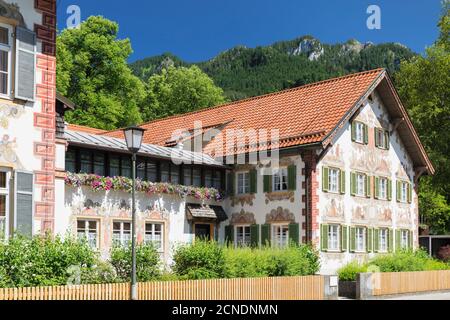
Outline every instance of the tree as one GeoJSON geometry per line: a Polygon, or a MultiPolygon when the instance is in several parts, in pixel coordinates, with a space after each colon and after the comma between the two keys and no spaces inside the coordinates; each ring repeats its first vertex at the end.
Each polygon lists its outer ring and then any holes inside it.
{"type": "Polygon", "coordinates": [[[117,39],[119,29],[118,24],[98,16],[92,16],[82,23],[79,29],[66,29],[57,37],[57,88],[59,92],[73,101],[78,107],[73,111],[66,113],[66,119],[71,123],[89,126],[104,129],[113,129],[141,122],[139,111],[139,106],[145,96],[144,86],[140,79],[133,75],[127,63],[128,58],[132,52],[131,45],[129,39],[121,40],[117,39]]]}
{"type": "Polygon", "coordinates": [[[212,80],[195,65],[190,67],[179,67],[181,68],[169,67],[166,69],[162,69],[160,74],[156,74],[150,77],[148,83],[148,90],[146,99],[141,109],[141,113],[144,120],[147,121],[176,114],[180,114],[211,106],[217,105],[225,102],[222,89],[216,86],[212,80]]]}
{"type": "Polygon", "coordinates": [[[439,22],[440,36],[434,45],[426,50],[426,55],[417,57],[410,62],[404,62],[395,77],[399,94],[406,105],[414,123],[436,169],[436,176],[426,178],[421,182],[420,201],[421,214],[427,219],[432,229],[440,233],[449,232],[450,222],[450,106],[450,43],[449,39],[450,21],[450,1],[446,0],[443,4],[443,14],[439,22]]]}

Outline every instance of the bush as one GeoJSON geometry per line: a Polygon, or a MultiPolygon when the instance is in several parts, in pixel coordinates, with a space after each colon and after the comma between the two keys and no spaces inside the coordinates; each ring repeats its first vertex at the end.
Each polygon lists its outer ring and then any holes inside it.
{"type": "Polygon", "coordinates": [[[43,237],[37,236],[30,239],[19,236],[15,236],[5,243],[0,243],[0,276],[1,274],[0,286],[17,287],[49,286],[60,285],[65,285],[71,276],[70,269],[74,267],[81,268],[88,270],[94,266],[98,260],[97,255],[86,243],[80,242],[73,238],[68,236],[64,240],[59,237],[52,238],[50,235],[43,237]]]}
{"type": "Polygon", "coordinates": [[[205,279],[220,278],[224,277],[224,270],[225,260],[223,248],[213,241],[197,241],[193,244],[189,245],[183,245],[176,248],[173,259],[174,259],[173,272],[183,279],[205,279]]]}
{"type": "Polygon", "coordinates": [[[446,262],[450,262],[450,245],[448,245],[440,248],[438,252],[438,258],[446,262]]]}
{"type": "MultiPolygon", "coordinates": [[[[160,258],[159,254],[152,244],[142,244],[137,246],[136,247],[136,267],[137,281],[144,282],[154,280],[160,276],[161,272],[160,258]]],[[[119,281],[130,281],[131,277],[132,261],[132,249],[131,244],[128,246],[114,246],[111,250],[110,263],[114,268],[119,281]]]]}
{"type": "Polygon", "coordinates": [[[363,273],[367,271],[367,266],[363,264],[361,264],[357,261],[355,260],[338,269],[337,273],[338,273],[339,280],[344,281],[355,281],[358,273],[363,273]]]}

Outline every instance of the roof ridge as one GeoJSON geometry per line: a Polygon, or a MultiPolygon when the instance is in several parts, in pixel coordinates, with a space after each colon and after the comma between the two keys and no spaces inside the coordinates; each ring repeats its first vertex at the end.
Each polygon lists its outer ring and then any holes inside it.
{"type": "MultiPolygon", "coordinates": [[[[205,108],[181,114],[178,114],[158,119],[153,120],[139,125],[141,127],[162,121],[171,119],[175,119],[199,113],[206,111],[217,109],[222,107],[231,106],[239,103],[256,100],[272,96],[274,96],[302,89],[340,80],[353,77],[360,76],[365,74],[379,72],[385,70],[385,68],[378,68],[376,69],[368,70],[356,73],[349,74],[308,84],[275,92],[269,93],[262,95],[253,97],[249,97],[245,99],[235,101],[219,105],[205,108]]],[[[114,129],[116,130],[106,131],[104,134],[112,133],[121,129],[114,129]]]]}

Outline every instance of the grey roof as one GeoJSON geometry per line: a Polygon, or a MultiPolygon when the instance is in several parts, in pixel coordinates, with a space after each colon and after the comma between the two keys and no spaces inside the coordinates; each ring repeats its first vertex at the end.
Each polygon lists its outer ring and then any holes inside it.
{"type": "MultiPolygon", "coordinates": [[[[155,157],[158,158],[162,158],[170,160],[181,160],[185,163],[204,164],[214,166],[224,166],[222,163],[215,160],[213,158],[206,154],[178,149],[159,146],[151,144],[142,144],[141,148],[138,155],[155,157]]],[[[123,139],[115,138],[107,136],[91,134],[77,131],[65,130],[65,138],[69,144],[90,147],[94,147],[98,149],[123,152],[128,152],[125,140],[123,139]]]]}
{"type": "Polygon", "coordinates": [[[211,205],[206,205],[187,203],[186,206],[186,212],[188,220],[203,219],[212,219],[222,221],[229,219],[224,210],[221,206],[211,205]]]}

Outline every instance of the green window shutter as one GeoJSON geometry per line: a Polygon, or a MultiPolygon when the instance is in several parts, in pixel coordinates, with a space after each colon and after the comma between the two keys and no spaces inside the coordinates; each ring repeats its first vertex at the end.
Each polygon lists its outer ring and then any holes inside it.
{"type": "Polygon", "coordinates": [[[235,173],[233,172],[229,172],[227,175],[227,189],[229,194],[231,195],[235,195],[235,173]]]}
{"type": "Polygon", "coordinates": [[[348,227],[346,226],[341,226],[341,237],[340,242],[341,248],[341,252],[346,252],[348,249],[348,227]]]}
{"type": "Polygon", "coordinates": [[[366,187],[365,189],[366,193],[366,197],[370,198],[371,196],[371,176],[367,175],[366,176],[366,187]]]}
{"type": "Polygon", "coordinates": [[[412,184],[410,183],[408,183],[408,193],[407,197],[408,203],[412,203],[412,184]]]}
{"type": "Polygon", "coordinates": [[[350,240],[349,238],[350,244],[350,252],[355,252],[356,246],[356,228],[354,227],[350,227],[350,240]]]}
{"type": "Polygon", "coordinates": [[[251,246],[252,248],[256,248],[259,247],[259,230],[260,226],[257,224],[255,224],[250,227],[250,232],[251,246]]]}
{"type": "Polygon", "coordinates": [[[389,252],[393,252],[394,250],[394,231],[393,229],[389,229],[388,238],[388,250],[389,252]]]}
{"type": "Polygon", "coordinates": [[[351,127],[351,138],[353,142],[356,141],[356,123],[354,122],[352,122],[351,127]]]}
{"type": "Polygon", "coordinates": [[[387,184],[387,198],[390,202],[392,199],[392,180],[390,179],[388,179],[387,184]]]}
{"type": "Polygon", "coordinates": [[[374,229],[373,231],[374,237],[373,248],[373,252],[375,252],[375,253],[379,251],[379,241],[380,231],[381,233],[380,229],[374,229]]]}
{"type": "Polygon", "coordinates": [[[401,200],[401,183],[400,181],[396,181],[396,196],[397,202],[400,202],[401,200]]]}
{"type": "Polygon", "coordinates": [[[225,226],[225,244],[228,245],[233,244],[234,242],[234,226],[230,225],[226,225],[228,226],[225,226]]]}
{"type": "Polygon", "coordinates": [[[261,245],[264,246],[270,246],[271,241],[270,240],[270,224],[263,224],[265,225],[261,225],[261,245]]]}
{"type": "Polygon", "coordinates": [[[395,250],[398,251],[401,249],[401,230],[397,230],[399,229],[395,230],[395,250]]]}
{"type": "Polygon", "coordinates": [[[345,177],[345,172],[344,170],[340,170],[340,192],[341,194],[345,194],[346,190],[345,185],[346,184],[345,177]]]}
{"type": "Polygon", "coordinates": [[[292,191],[294,191],[296,190],[297,176],[297,167],[294,165],[292,165],[288,167],[288,189],[292,191]]]}
{"type": "Polygon", "coordinates": [[[250,193],[253,194],[257,193],[257,171],[258,170],[254,169],[249,171],[251,172],[249,173],[250,177],[250,193]]]}
{"type": "Polygon", "coordinates": [[[329,168],[325,167],[323,167],[322,172],[322,189],[324,192],[328,192],[329,188],[329,168]]]}
{"type": "Polygon", "coordinates": [[[372,252],[373,250],[373,228],[366,228],[367,236],[367,252],[372,252]]]}
{"type": "Polygon", "coordinates": [[[299,224],[297,223],[292,223],[290,224],[289,225],[289,240],[290,244],[294,244],[297,246],[298,246],[300,241],[299,236],[299,224]]]}
{"type": "Polygon", "coordinates": [[[377,199],[379,198],[379,184],[380,178],[378,177],[374,177],[374,198],[377,199]]]}
{"type": "Polygon", "coordinates": [[[367,146],[368,142],[368,125],[366,124],[364,124],[364,142],[367,146]]]}
{"type": "Polygon", "coordinates": [[[265,175],[264,178],[264,193],[267,193],[272,192],[272,176],[270,175],[265,175]]]}
{"type": "Polygon", "coordinates": [[[350,180],[351,188],[351,195],[354,196],[355,196],[356,192],[356,174],[355,172],[351,172],[351,182],[350,180]]]}
{"type": "Polygon", "coordinates": [[[413,250],[413,233],[410,229],[408,232],[409,248],[411,250],[413,250]]]}
{"type": "Polygon", "coordinates": [[[328,225],[326,224],[322,224],[321,227],[321,237],[320,241],[321,245],[321,250],[326,252],[328,249],[328,225]]]}
{"type": "Polygon", "coordinates": [[[379,131],[378,127],[377,129],[376,127],[374,130],[375,146],[378,147],[380,146],[378,133],[379,131]]]}
{"type": "Polygon", "coordinates": [[[385,146],[384,146],[386,150],[389,150],[390,148],[390,135],[389,131],[386,130],[384,133],[385,135],[385,146]]]}

